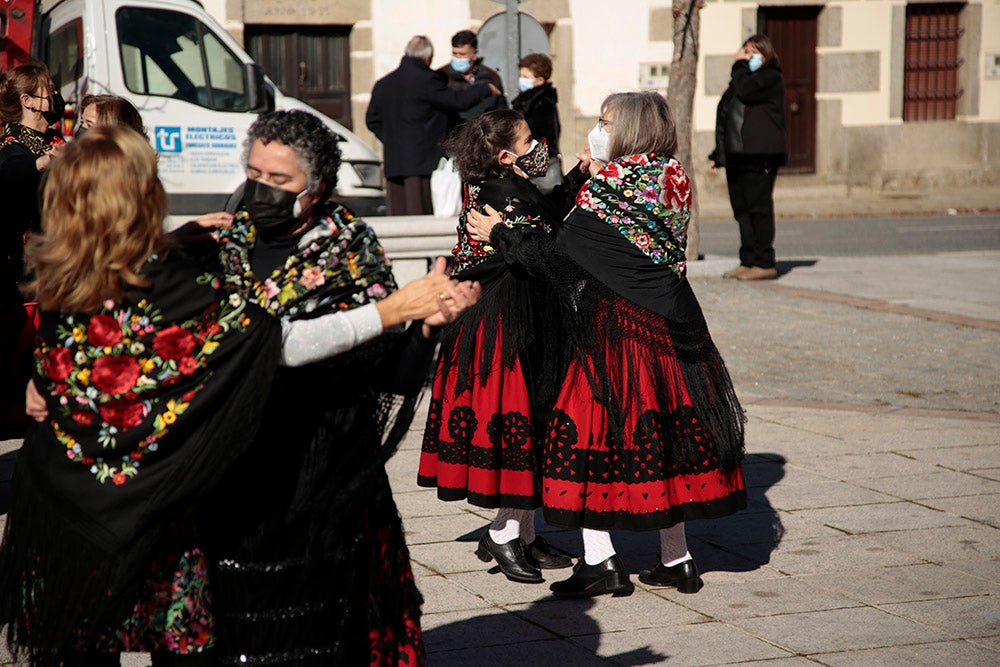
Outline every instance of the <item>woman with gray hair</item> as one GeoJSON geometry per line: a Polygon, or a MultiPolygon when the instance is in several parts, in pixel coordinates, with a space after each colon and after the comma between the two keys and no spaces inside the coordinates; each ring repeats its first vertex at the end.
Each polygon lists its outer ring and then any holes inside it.
{"type": "MultiPolygon", "coordinates": [[[[629,595],[635,589],[611,541],[609,530],[659,530],[661,545],[660,561],[638,576],[648,586],[673,586],[683,593],[696,593],[703,584],[686,545],[684,521],[724,516],[744,508],[747,500],[742,472],[744,416],[720,354],[713,343],[699,305],[685,274],[685,245],[691,198],[690,179],[674,156],[677,133],[668,106],[657,92],[615,94],[606,101],[591,140],[590,180],[576,197],[576,206],[559,229],[546,276],[559,294],[572,360],[550,415],[541,454],[543,512],[548,524],[583,529],[584,554],[570,578],[549,586],[557,596],[629,595]]],[[[505,227],[498,225],[493,234],[504,234],[505,227]]]]}
{"type": "MultiPolygon", "coordinates": [[[[276,373],[255,441],[214,498],[210,549],[222,664],[422,664],[423,650],[419,620],[421,597],[415,585],[401,525],[384,466],[406,432],[434,352],[437,327],[446,323],[445,315],[416,322],[408,329],[392,328],[380,308],[398,292],[389,262],[371,227],[331,199],[340,156],[335,135],[316,117],[303,111],[280,111],[262,115],[248,130],[244,199],[230,226],[219,231],[225,273],[249,298],[286,322],[308,322],[330,313],[343,314],[351,343],[342,355],[276,373]]],[[[462,306],[476,295],[445,283],[430,298],[462,306]]],[[[444,274],[443,258],[434,271],[444,274]]]]}

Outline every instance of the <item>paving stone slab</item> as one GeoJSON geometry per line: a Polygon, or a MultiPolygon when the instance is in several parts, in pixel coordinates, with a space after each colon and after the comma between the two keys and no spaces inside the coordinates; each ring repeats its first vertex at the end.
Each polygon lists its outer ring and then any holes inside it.
{"type": "Polygon", "coordinates": [[[871,607],[854,608],[780,615],[754,619],[737,619],[730,622],[756,637],[773,643],[797,654],[807,655],[852,649],[875,648],[943,640],[948,638],[938,630],[871,607]]]}
{"type": "MultiPolygon", "coordinates": [[[[859,606],[858,602],[835,592],[808,583],[796,577],[786,576],[778,578],[755,580],[739,583],[718,583],[706,586],[696,595],[679,594],[675,589],[648,588],[650,592],[667,597],[689,609],[716,620],[724,620],[770,616],[781,614],[855,607],[859,606]]],[[[647,588],[644,584],[638,583],[640,587],[647,588]]]]}
{"type": "MultiPolygon", "coordinates": [[[[456,541],[463,541],[464,537],[473,534],[477,534],[488,525],[481,516],[468,512],[446,516],[418,517],[403,518],[407,544],[411,545],[433,543],[448,543],[456,541]]],[[[471,541],[474,550],[476,541],[471,541]]]]}
{"type": "Polygon", "coordinates": [[[805,485],[788,485],[782,484],[770,490],[767,495],[767,500],[774,508],[787,511],[806,509],[868,505],[893,501],[894,497],[845,482],[828,480],[805,485]]]}
{"type": "Polygon", "coordinates": [[[981,495],[958,498],[944,498],[932,499],[923,501],[929,506],[964,518],[982,522],[992,526],[1000,528],[1000,494],[981,494],[981,495]]]}
{"type": "Polygon", "coordinates": [[[951,470],[964,471],[1000,470],[1000,445],[996,444],[979,445],[956,447],[945,449],[908,450],[907,455],[921,461],[926,461],[951,470]]]}
{"type": "Polygon", "coordinates": [[[1000,658],[996,652],[972,642],[960,641],[948,641],[937,643],[900,646],[863,650],[852,650],[836,653],[826,653],[814,654],[810,656],[822,664],[832,667],[869,667],[876,665],[887,667],[954,667],[958,665],[973,667],[994,667],[1000,658]]]}
{"type": "Polygon", "coordinates": [[[799,510],[795,513],[825,524],[850,534],[868,533],[910,529],[916,530],[947,526],[969,526],[971,522],[952,513],[927,507],[904,501],[893,503],[829,509],[799,510]]]}
{"type": "Polygon", "coordinates": [[[862,567],[842,572],[804,576],[803,580],[808,583],[835,591],[865,604],[878,605],[991,594],[1000,594],[1000,586],[982,580],[955,568],[930,564],[921,564],[896,567],[862,567]]]}
{"type": "Polygon", "coordinates": [[[549,589],[549,583],[568,577],[571,570],[551,570],[543,571],[544,582],[535,584],[526,584],[509,581],[494,565],[489,571],[485,564],[478,571],[449,574],[449,579],[470,590],[474,591],[493,605],[505,608],[512,605],[528,604],[551,600],[554,599],[549,589]]]}
{"type": "Polygon", "coordinates": [[[576,667],[607,667],[608,662],[587,649],[566,641],[555,640],[524,642],[504,646],[478,647],[461,650],[439,651],[428,654],[428,664],[434,667],[468,667],[472,665],[479,667],[509,667],[513,665],[523,665],[527,667],[535,665],[572,665],[576,667]]]}
{"type": "Polygon", "coordinates": [[[995,480],[1000,481],[1000,466],[995,468],[982,469],[978,469],[974,472],[980,476],[995,480]]]}
{"type": "Polygon", "coordinates": [[[491,608],[493,605],[477,594],[462,586],[455,580],[439,575],[425,575],[415,572],[415,581],[424,598],[422,609],[425,614],[442,612],[467,610],[471,611],[491,608]]]}
{"type": "Polygon", "coordinates": [[[991,480],[968,473],[941,469],[936,471],[902,477],[878,478],[858,481],[859,485],[899,498],[914,500],[968,496],[977,496],[987,494],[1000,494],[1000,482],[991,480]]]}
{"type": "Polygon", "coordinates": [[[945,562],[948,566],[966,573],[974,577],[979,578],[994,584],[1000,585],[1000,549],[999,547],[991,558],[980,558],[965,560],[954,560],[945,562]]]}
{"type": "Polygon", "coordinates": [[[920,530],[906,530],[886,532],[875,535],[877,541],[888,546],[914,554],[929,561],[941,564],[953,564],[957,561],[970,561],[981,562],[1000,557],[1000,529],[981,524],[972,524],[967,526],[935,528],[920,530]]]}
{"type": "Polygon", "coordinates": [[[445,502],[438,499],[436,490],[430,489],[415,491],[394,491],[393,496],[400,514],[405,518],[422,517],[449,516],[463,513],[467,513],[463,503],[451,502],[445,502]]]}
{"type": "Polygon", "coordinates": [[[1000,635],[1000,595],[988,595],[883,605],[882,609],[917,622],[932,625],[951,635],[955,639],[968,639],[978,637],[990,637],[1000,635]]]}
{"type": "Polygon", "coordinates": [[[520,643],[541,641],[556,639],[552,634],[509,613],[492,610],[477,613],[461,612],[448,612],[422,615],[421,620],[425,643],[429,656],[437,653],[462,649],[496,646],[512,647],[520,643]]]}
{"type": "Polygon", "coordinates": [[[922,558],[901,550],[897,550],[887,546],[872,535],[843,535],[834,537],[812,538],[799,540],[785,539],[771,555],[770,566],[788,575],[800,575],[827,572],[843,572],[868,567],[902,566],[926,562],[922,558]]]}
{"type": "Polygon", "coordinates": [[[673,627],[708,621],[706,616],[674,602],[637,587],[631,596],[620,598],[605,596],[587,599],[550,599],[527,605],[516,605],[504,606],[507,610],[530,622],[534,623],[559,636],[572,637],[625,630],[638,630],[650,628],[661,628],[666,633],[673,632],[673,627]]]}
{"type": "MultiPolygon", "coordinates": [[[[417,472],[419,465],[419,449],[401,447],[386,464],[386,469],[391,481],[393,493],[426,490],[417,484],[417,472]]],[[[413,438],[412,434],[406,438],[413,438]]]]}
{"type": "MultiPolygon", "coordinates": [[[[756,638],[733,626],[718,621],[672,627],[668,630],[654,629],[605,633],[600,636],[600,643],[596,650],[597,654],[618,664],[629,665],[664,664],[694,667],[705,665],[718,665],[740,659],[752,661],[791,656],[789,652],[756,638]],[[648,654],[648,661],[625,661],[622,656],[637,658],[648,654]]],[[[571,640],[584,646],[588,646],[586,637],[571,640]]]]}
{"type": "Polygon", "coordinates": [[[879,452],[814,458],[795,460],[795,466],[804,468],[826,477],[854,483],[864,479],[894,477],[934,472],[940,468],[931,461],[917,460],[908,453],[904,455],[897,452],[879,452]]]}

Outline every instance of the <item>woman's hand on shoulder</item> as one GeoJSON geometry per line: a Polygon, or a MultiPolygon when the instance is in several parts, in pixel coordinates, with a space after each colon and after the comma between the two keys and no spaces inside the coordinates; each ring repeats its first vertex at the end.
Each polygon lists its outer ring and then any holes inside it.
{"type": "Polygon", "coordinates": [[[484,205],[485,214],[472,210],[467,214],[467,227],[470,237],[479,242],[488,242],[493,228],[498,224],[502,223],[503,219],[502,215],[489,205],[484,205]]]}

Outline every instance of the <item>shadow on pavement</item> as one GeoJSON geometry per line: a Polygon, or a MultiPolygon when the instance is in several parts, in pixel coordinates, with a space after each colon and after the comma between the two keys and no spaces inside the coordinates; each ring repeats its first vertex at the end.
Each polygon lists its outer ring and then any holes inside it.
{"type": "Polygon", "coordinates": [[[687,531],[692,553],[701,572],[720,571],[739,572],[755,570],[770,562],[770,555],[782,540],[785,531],[780,517],[767,498],[766,492],[784,477],[785,458],[777,454],[760,453],[747,455],[744,462],[744,471],[747,487],[748,507],[737,514],[719,519],[690,522],[687,531]]]}
{"type": "MultiPolygon", "coordinates": [[[[562,656],[560,664],[572,664],[588,654],[596,655],[601,641],[601,627],[588,613],[595,605],[594,599],[562,600],[547,598],[510,613],[492,613],[444,625],[425,631],[424,636],[429,655],[427,663],[437,665],[467,665],[474,657],[476,663],[483,665],[502,664],[519,664],[528,665],[553,664],[554,656],[562,656]],[[559,641],[572,636],[572,643],[581,649],[578,654],[567,655],[567,644],[559,641]],[[486,637],[495,641],[495,649],[490,650],[486,637]]],[[[661,664],[670,657],[648,646],[615,655],[601,656],[601,660],[625,666],[661,664]]]]}
{"type": "Polygon", "coordinates": [[[804,260],[785,260],[776,262],[776,267],[779,277],[787,274],[800,267],[813,267],[818,263],[819,259],[808,259],[804,260]]]}

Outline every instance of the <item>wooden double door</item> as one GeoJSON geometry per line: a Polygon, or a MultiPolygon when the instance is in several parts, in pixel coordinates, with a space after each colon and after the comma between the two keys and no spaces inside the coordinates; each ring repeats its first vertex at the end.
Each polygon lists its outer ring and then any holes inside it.
{"type": "Polygon", "coordinates": [[[817,22],[821,6],[796,6],[792,7],[760,7],[758,17],[758,30],[768,36],[781,63],[785,85],[785,112],[788,154],[788,162],[783,171],[797,173],[814,173],[816,165],[816,135],[817,113],[816,95],[817,83],[817,57],[816,52],[818,31],[817,22]]]}
{"type": "Polygon", "coordinates": [[[353,130],[350,99],[350,53],[349,42],[350,26],[334,25],[315,26],[258,24],[245,26],[244,35],[248,52],[284,94],[297,98],[340,123],[353,130]]]}

